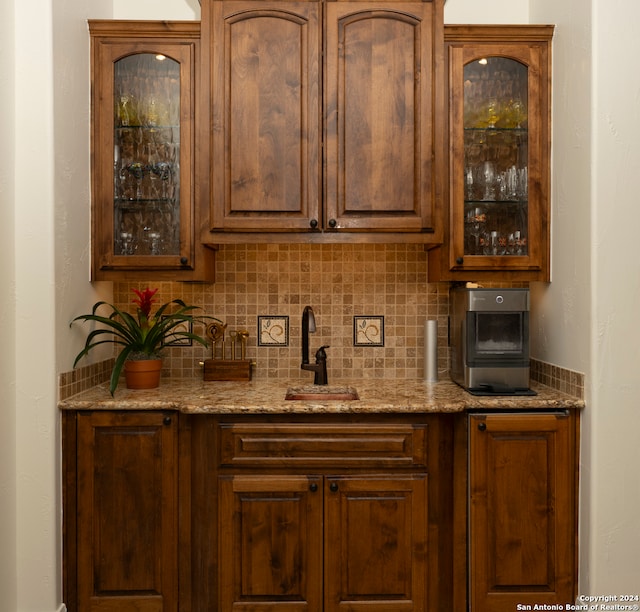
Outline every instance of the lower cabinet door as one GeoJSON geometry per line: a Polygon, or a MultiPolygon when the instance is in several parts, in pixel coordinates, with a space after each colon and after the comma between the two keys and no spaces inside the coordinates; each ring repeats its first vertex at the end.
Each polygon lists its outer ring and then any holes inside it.
{"type": "Polygon", "coordinates": [[[378,612],[427,611],[427,524],[427,474],[400,476],[357,476],[325,477],[325,612],[335,612],[342,610],[352,612],[378,612]]]}
{"type": "Polygon", "coordinates": [[[322,536],[323,528],[322,505],[322,478],[318,476],[261,475],[251,476],[236,475],[227,477],[219,476],[219,561],[220,611],[316,612],[322,610],[322,536]]]}
{"type": "Polygon", "coordinates": [[[149,411],[136,413],[118,412],[95,412],[77,416],[77,608],[78,612],[177,612],[178,606],[177,521],[177,417],[149,411]]]}
{"type": "Polygon", "coordinates": [[[299,476],[295,475],[219,476],[219,557],[220,611],[267,612],[335,612],[342,610],[353,612],[425,612],[427,599],[427,476],[423,474],[402,476],[299,476]]]}
{"type": "Polygon", "coordinates": [[[470,611],[475,612],[512,612],[517,609],[535,609],[534,605],[565,605],[573,602],[576,595],[575,569],[576,505],[575,455],[576,451],[575,415],[543,414],[478,414],[469,417],[470,462],[469,469],[469,556],[470,611]]]}

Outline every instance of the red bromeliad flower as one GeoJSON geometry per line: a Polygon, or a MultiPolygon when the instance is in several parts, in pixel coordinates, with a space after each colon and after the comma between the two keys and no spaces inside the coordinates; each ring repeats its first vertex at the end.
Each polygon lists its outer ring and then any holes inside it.
{"type": "Polygon", "coordinates": [[[158,289],[157,288],[152,290],[148,288],[142,291],[137,289],[133,289],[133,290],[139,298],[133,300],[133,303],[137,305],[142,314],[148,319],[150,314],[152,305],[155,300],[153,296],[157,293],[158,289]]]}

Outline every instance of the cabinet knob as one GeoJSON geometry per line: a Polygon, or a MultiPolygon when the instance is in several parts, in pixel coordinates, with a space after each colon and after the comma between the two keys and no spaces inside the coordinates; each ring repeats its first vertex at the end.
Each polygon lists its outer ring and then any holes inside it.
{"type": "Polygon", "coordinates": [[[339,488],[337,483],[335,482],[331,482],[330,487],[329,487],[332,492],[337,492],[339,488]]]}
{"type": "Polygon", "coordinates": [[[172,419],[171,416],[164,416],[163,420],[163,424],[166,426],[170,425],[172,423],[172,419]]]}
{"type": "Polygon", "coordinates": [[[188,258],[184,256],[180,258],[180,263],[182,266],[186,266],[188,263],[188,258]]]}
{"type": "Polygon", "coordinates": [[[457,257],[456,260],[455,259],[457,265],[462,265],[464,262],[464,258],[460,256],[461,257],[457,257]]]}
{"type": "Polygon", "coordinates": [[[483,432],[486,430],[487,426],[485,422],[480,422],[478,425],[478,430],[482,432],[483,432]]]}
{"type": "Polygon", "coordinates": [[[310,484],[309,489],[312,492],[317,492],[318,488],[318,484],[314,482],[310,484]]]}
{"type": "Polygon", "coordinates": [[[316,219],[311,219],[309,224],[312,229],[316,229],[318,226],[318,220],[316,219]]]}
{"type": "Polygon", "coordinates": [[[337,224],[337,221],[334,219],[330,219],[328,222],[329,227],[332,228],[336,228],[337,224]]]}

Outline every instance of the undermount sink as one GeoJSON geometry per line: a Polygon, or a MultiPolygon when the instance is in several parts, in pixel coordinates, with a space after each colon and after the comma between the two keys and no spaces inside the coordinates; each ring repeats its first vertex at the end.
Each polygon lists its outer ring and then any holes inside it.
{"type": "Polygon", "coordinates": [[[313,401],[344,401],[359,400],[359,396],[356,389],[351,387],[344,387],[322,386],[312,385],[314,386],[296,387],[288,388],[284,400],[313,401]]]}

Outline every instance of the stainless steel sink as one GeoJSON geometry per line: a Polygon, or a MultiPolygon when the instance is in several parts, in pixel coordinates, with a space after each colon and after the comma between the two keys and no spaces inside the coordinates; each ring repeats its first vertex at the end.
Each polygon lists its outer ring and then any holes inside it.
{"type": "Polygon", "coordinates": [[[359,396],[356,389],[352,387],[342,386],[341,387],[333,386],[312,385],[301,387],[292,387],[288,389],[285,396],[285,400],[312,401],[346,401],[359,400],[359,396]]]}

